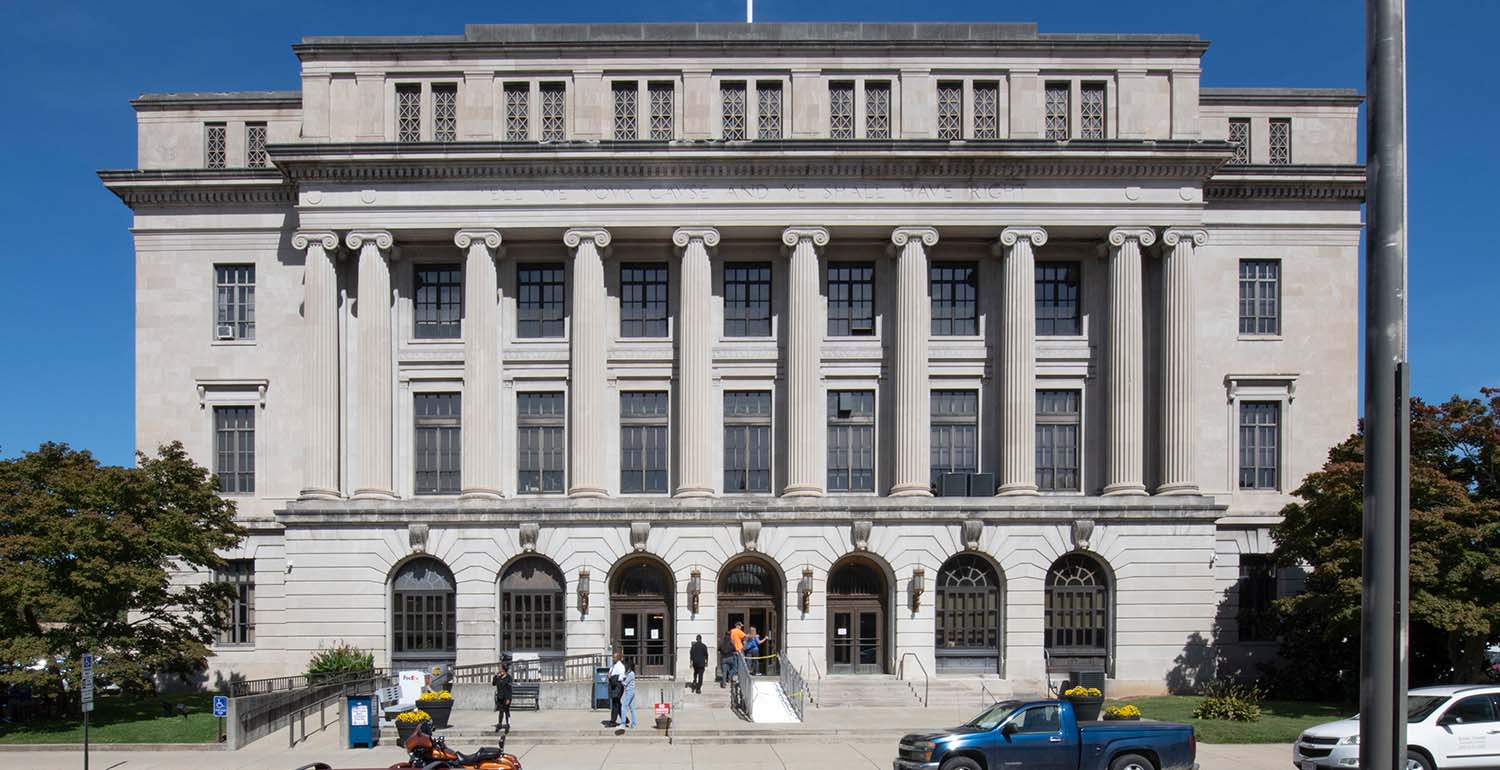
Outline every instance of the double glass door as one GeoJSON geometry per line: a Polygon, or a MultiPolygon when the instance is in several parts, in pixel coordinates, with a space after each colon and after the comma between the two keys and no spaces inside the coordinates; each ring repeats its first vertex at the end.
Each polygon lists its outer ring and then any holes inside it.
{"type": "Polygon", "coordinates": [[[641,608],[621,607],[614,610],[615,648],[621,652],[625,660],[634,664],[637,674],[643,676],[666,676],[671,674],[671,657],[672,645],[668,615],[664,608],[641,608]]]}
{"type": "Polygon", "coordinates": [[[747,660],[751,673],[758,675],[779,675],[778,658],[764,657],[776,654],[780,648],[780,640],[775,637],[775,630],[779,621],[774,607],[768,601],[764,603],[755,602],[735,603],[727,603],[720,607],[720,628],[725,630],[733,628],[735,622],[743,622],[746,633],[753,627],[760,637],[772,637],[760,647],[756,654],[759,660],[747,660]]]}
{"type": "Polygon", "coordinates": [[[830,673],[851,673],[855,674],[880,673],[884,671],[885,650],[883,630],[884,624],[883,610],[878,604],[860,605],[831,603],[830,607],[828,637],[828,664],[830,673]]]}

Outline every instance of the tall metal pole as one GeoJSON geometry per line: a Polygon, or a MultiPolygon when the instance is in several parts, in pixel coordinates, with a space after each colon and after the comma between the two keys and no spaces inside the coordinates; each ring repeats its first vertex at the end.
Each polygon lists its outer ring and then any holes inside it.
{"type": "Polygon", "coordinates": [[[1367,151],[1368,163],[1366,251],[1365,448],[1359,767],[1369,770],[1395,770],[1406,767],[1407,632],[1409,507],[1409,426],[1407,344],[1407,259],[1405,43],[1404,0],[1367,0],[1367,151]]]}

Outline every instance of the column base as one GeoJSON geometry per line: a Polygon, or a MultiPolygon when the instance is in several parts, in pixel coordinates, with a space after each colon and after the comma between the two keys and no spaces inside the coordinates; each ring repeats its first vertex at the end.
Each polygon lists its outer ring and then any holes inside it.
{"type": "Polygon", "coordinates": [[[888,495],[892,497],[932,497],[933,495],[930,485],[908,484],[894,485],[888,495]]]}
{"type": "Polygon", "coordinates": [[[473,487],[462,489],[459,500],[463,501],[468,500],[499,500],[503,499],[503,494],[497,489],[486,487],[473,487]]]}
{"type": "Polygon", "coordinates": [[[361,500],[394,500],[398,499],[394,493],[388,490],[372,488],[364,488],[355,490],[350,499],[361,500]]]}
{"type": "Polygon", "coordinates": [[[315,487],[309,487],[301,490],[299,494],[299,500],[332,500],[334,501],[342,499],[342,495],[336,490],[327,489],[315,487]]]}
{"type": "Polygon", "coordinates": [[[1197,495],[1201,493],[1198,485],[1188,482],[1180,482],[1176,483],[1164,484],[1156,488],[1154,494],[1158,496],[1189,495],[1197,495]]]}
{"type": "Polygon", "coordinates": [[[714,492],[711,488],[705,487],[680,487],[673,495],[674,498],[706,498],[714,496],[714,492]]]}
{"type": "Polygon", "coordinates": [[[820,487],[809,485],[789,485],[783,490],[782,497],[822,497],[825,495],[824,490],[820,487]]]}
{"type": "Polygon", "coordinates": [[[1014,483],[1001,485],[997,490],[995,496],[1035,496],[1039,495],[1038,489],[1034,483],[1014,483]]]}
{"type": "Polygon", "coordinates": [[[1147,494],[1144,485],[1140,483],[1131,482],[1107,485],[1102,492],[1102,496],[1146,496],[1147,494]]]}
{"type": "Polygon", "coordinates": [[[605,498],[609,496],[606,489],[594,487],[580,487],[569,488],[568,493],[568,497],[573,498],[605,498]]]}

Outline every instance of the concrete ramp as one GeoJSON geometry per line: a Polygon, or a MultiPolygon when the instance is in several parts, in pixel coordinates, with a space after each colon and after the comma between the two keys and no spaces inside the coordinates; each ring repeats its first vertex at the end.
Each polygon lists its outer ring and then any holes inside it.
{"type": "Polygon", "coordinates": [[[754,681],[754,693],[751,720],[756,723],[796,723],[800,722],[785,695],[779,682],[772,680],[754,681]]]}

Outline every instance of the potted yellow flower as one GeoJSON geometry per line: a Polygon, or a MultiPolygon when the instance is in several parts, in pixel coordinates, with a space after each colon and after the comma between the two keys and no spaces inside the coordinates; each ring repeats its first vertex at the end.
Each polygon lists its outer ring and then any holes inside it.
{"type": "Polygon", "coordinates": [[[1069,701],[1073,706],[1076,717],[1079,721],[1093,721],[1098,719],[1103,705],[1103,692],[1097,688],[1075,686],[1063,692],[1063,698],[1069,701]]]}
{"type": "Polygon", "coordinates": [[[430,714],[435,728],[447,728],[453,705],[452,694],[447,691],[423,692],[418,699],[418,708],[430,714]]]}
{"type": "Polygon", "coordinates": [[[400,745],[404,747],[405,743],[421,724],[431,718],[427,712],[419,708],[401,712],[396,716],[395,721],[400,745]]]}
{"type": "Polygon", "coordinates": [[[1104,714],[1104,720],[1123,720],[1136,721],[1140,720],[1142,715],[1140,709],[1136,706],[1132,704],[1111,706],[1105,709],[1104,714]]]}

